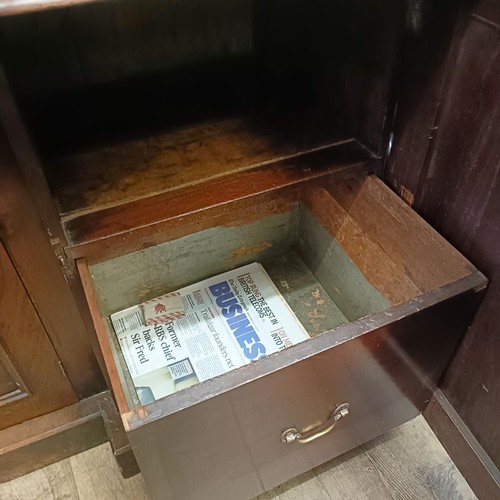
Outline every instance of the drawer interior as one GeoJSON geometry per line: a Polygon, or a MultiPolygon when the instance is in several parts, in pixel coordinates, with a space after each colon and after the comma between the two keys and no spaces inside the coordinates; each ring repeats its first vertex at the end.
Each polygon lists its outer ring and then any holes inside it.
{"type": "MultiPolygon", "coordinates": [[[[297,189],[277,191],[271,202],[250,204],[237,213],[237,222],[222,224],[185,235],[145,249],[92,265],[91,272],[101,315],[105,318],[114,312],[219,273],[256,261],[262,264],[311,337],[326,333],[349,323],[389,308],[466,276],[474,270],[471,264],[415,214],[376,177],[363,177],[344,180],[323,181],[320,185],[305,183],[297,189]]],[[[106,342],[110,344],[119,379],[129,408],[139,405],[109,322],[107,324],[106,342]]]]}

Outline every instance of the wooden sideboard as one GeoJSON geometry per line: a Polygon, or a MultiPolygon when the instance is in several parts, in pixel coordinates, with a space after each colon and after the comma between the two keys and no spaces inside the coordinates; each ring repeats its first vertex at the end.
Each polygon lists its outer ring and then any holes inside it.
{"type": "MultiPolygon", "coordinates": [[[[427,407],[487,285],[484,276],[467,259],[496,276],[482,252],[462,243],[460,228],[471,221],[448,215],[461,212],[457,199],[467,199],[477,225],[490,211],[465,194],[470,158],[464,153],[455,158],[459,174],[449,175],[446,157],[458,96],[471,95],[478,82],[447,75],[456,67],[468,67],[482,37],[498,47],[485,16],[495,18],[494,2],[481,1],[477,11],[453,2],[350,1],[219,0],[23,1],[0,1],[1,71],[0,78],[0,173],[0,235],[9,267],[59,366],[59,383],[68,385],[67,397],[40,409],[40,414],[102,391],[106,378],[152,493],[159,498],[169,489],[174,497],[213,494],[245,499],[412,418],[427,407]],[[106,317],[115,310],[250,260],[285,258],[290,250],[299,256],[330,297],[356,305],[347,325],[319,331],[313,339],[268,359],[148,405],[139,405],[116,350],[106,317]],[[278,441],[282,425],[315,426],[346,399],[351,399],[351,413],[333,434],[306,447],[278,441]],[[384,180],[458,246],[464,258],[379,180],[384,180]],[[226,453],[236,470],[233,482],[218,457],[226,453]],[[190,463],[205,479],[205,486],[190,480],[190,463]],[[351,264],[339,270],[331,250],[351,264]],[[200,442],[205,454],[196,462],[200,442]],[[262,440],[250,440],[262,428],[262,440]],[[174,443],[161,445],[160,435],[174,443]],[[221,490],[221,478],[232,487],[221,490]],[[222,430],[232,437],[224,444],[222,430]],[[169,472],[158,466],[169,462],[169,472]]],[[[471,411],[457,392],[457,363],[468,359],[462,348],[446,376],[444,387],[474,427],[471,411]]],[[[489,172],[496,183],[492,156],[480,157],[484,169],[469,180],[474,191],[488,185],[481,176],[489,172]]],[[[24,364],[3,348],[16,361],[0,374],[9,394],[24,364]]],[[[484,422],[478,433],[484,446],[492,427],[484,422]]],[[[477,70],[494,82],[486,63],[477,70]]],[[[497,123],[493,103],[488,110],[491,125],[497,123]]],[[[469,149],[483,151],[474,138],[469,149]]],[[[483,134],[478,124],[473,137],[483,134]]]]}

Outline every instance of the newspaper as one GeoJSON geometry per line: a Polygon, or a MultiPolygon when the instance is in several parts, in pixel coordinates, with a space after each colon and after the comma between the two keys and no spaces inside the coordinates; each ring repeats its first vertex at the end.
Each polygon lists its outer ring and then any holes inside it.
{"type": "Polygon", "coordinates": [[[142,404],[148,403],[177,391],[249,363],[309,338],[307,333],[262,266],[256,262],[213,277],[173,292],[173,296],[181,296],[183,311],[179,318],[163,324],[146,325],[144,314],[144,305],[140,304],[111,315],[111,320],[131,376],[142,404]]]}

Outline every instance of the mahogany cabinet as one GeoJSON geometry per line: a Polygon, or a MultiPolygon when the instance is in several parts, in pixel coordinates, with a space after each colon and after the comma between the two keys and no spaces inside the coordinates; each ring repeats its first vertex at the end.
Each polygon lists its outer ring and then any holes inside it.
{"type": "Polygon", "coordinates": [[[411,419],[424,410],[475,311],[487,279],[380,180],[393,142],[393,121],[397,108],[397,70],[404,35],[419,30],[419,13],[401,1],[172,0],[69,2],[62,9],[44,10],[40,2],[26,2],[23,15],[11,15],[16,2],[5,2],[0,27],[3,65],[1,115],[13,149],[49,231],[57,233],[66,277],[84,318],[90,312],[99,344],[95,354],[102,360],[135,454],[153,498],[250,498],[411,419]],[[108,314],[179,287],[251,261],[261,261],[282,291],[312,338],[264,359],[146,405],[140,405],[109,324],[108,314]]]}
{"type": "Polygon", "coordinates": [[[0,430],[23,421],[60,408],[76,401],[76,395],[68,379],[62,370],[59,359],[19,277],[4,247],[0,241],[0,408],[1,415],[0,430]]]}

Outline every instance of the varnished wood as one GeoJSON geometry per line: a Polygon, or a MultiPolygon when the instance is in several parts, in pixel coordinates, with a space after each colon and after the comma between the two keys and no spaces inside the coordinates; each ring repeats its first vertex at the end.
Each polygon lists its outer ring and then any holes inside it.
{"type": "Polygon", "coordinates": [[[3,366],[1,384],[5,388],[1,394],[0,417],[0,430],[5,428],[60,408],[76,401],[76,395],[62,368],[61,364],[18,276],[3,246],[0,241],[0,309],[2,313],[0,317],[0,341],[3,353],[0,360],[3,366]]]}
{"type": "MultiPolygon", "coordinates": [[[[354,170],[354,163],[334,171],[321,161],[316,173],[305,173],[310,164],[271,171],[266,155],[275,145],[266,143],[263,160],[254,136],[236,136],[236,154],[228,157],[241,173],[211,168],[207,179],[172,168],[175,183],[170,187],[163,177],[164,162],[151,182],[137,183],[139,164],[154,170],[147,148],[138,147],[140,160],[127,165],[127,176],[135,185],[131,190],[120,174],[130,155],[119,156],[107,181],[118,183],[125,196],[113,188],[102,190],[100,180],[107,163],[89,153],[81,170],[56,165],[60,150],[74,137],[76,143],[109,138],[134,129],[140,131],[191,120],[191,114],[206,102],[206,115],[230,112],[242,105],[252,108],[264,88],[265,101],[272,104],[285,87],[289,103],[281,108],[298,107],[297,100],[324,107],[323,121],[331,132],[341,123],[344,133],[337,137],[356,137],[378,154],[384,153],[394,108],[388,97],[392,80],[390,73],[398,47],[397,43],[402,3],[391,0],[370,5],[365,2],[319,2],[311,9],[306,1],[293,2],[255,2],[255,10],[231,10],[233,5],[249,6],[251,2],[160,2],[137,4],[133,2],[108,3],[6,19],[1,24],[4,56],[18,97],[47,161],[45,167],[53,192],[60,194],[60,203],[73,256],[87,256],[95,263],[179,235],[224,219],[224,212],[239,207],[250,210],[249,198],[267,203],[266,208],[283,211],[292,198],[293,187],[303,181],[326,182],[326,175],[354,170]],[[204,78],[190,78],[173,66],[221,56],[222,51],[232,54],[244,68],[236,77],[227,71],[231,64],[217,73],[200,67],[193,73],[204,78]],[[188,18],[188,22],[172,23],[180,31],[165,29],[170,39],[158,38],[165,17],[188,18]],[[254,156],[256,163],[249,166],[238,164],[240,154],[254,156]],[[271,196],[290,187],[290,191],[277,202],[271,196]],[[235,25],[242,38],[226,36],[235,25]],[[240,177],[252,187],[240,189],[237,182],[240,177]],[[199,92],[183,85],[196,80],[199,92]],[[164,106],[163,93],[175,97],[164,106]],[[161,178],[159,193],[150,188],[161,178]],[[212,41],[223,42],[212,51],[212,41]],[[93,161],[102,165],[92,172],[93,161]],[[244,169],[256,167],[249,176],[244,169]],[[195,16],[204,11],[214,15],[195,16]],[[275,37],[276,30],[287,36],[275,37]],[[164,89],[163,83],[176,80],[164,89]],[[211,90],[219,90],[212,100],[211,90]],[[271,68],[276,74],[267,78],[271,68]],[[91,171],[93,179],[84,178],[91,171]],[[184,186],[171,196],[177,186],[184,186]],[[179,37],[180,43],[169,43],[179,37]]],[[[412,285],[426,297],[442,287],[474,270],[428,233],[407,234],[400,227],[415,222],[402,208],[398,213],[405,214],[396,232],[387,232],[382,220],[394,220],[394,212],[380,208],[375,197],[365,205],[349,193],[334,192],[338,210],[348,222],[337,230],[351,253],[356,253],[356,236],[361,230],[364,248],[374,251],[372,260],[362,268],[397,303],[397,289],[402,289],[401,301],[410,298],[412,285]],[[376,275],[376,259],[389,254],[388,264],[376,275]],[[426,246],[428,236],[437,246],[437,258],[426,246]],[[399,244],[407,236],[409,246],[399,244]],[[397,285],[389,284],[396,275],[397,285]]],[[[402,369],[414,375],[403,376],[397,363],[386,369],[387,377],[399,378],[402,386],[423,371],[434,381],[447,357],[435,358],[422,349],[411,363],[403,356],[402,369]]],[[[279,137],[272,159],[296,155],[293,149],[306,132],[299,127],[297,136],[278,126],[264,137],[279,137]]],[[[407,200],[419,199],[421,181],[411,164],[407,168],[417,188],[400,183],[407,200]]],[[[429,388],[425,385],[405,395],[418,407],[429,388]]],[[[374,351],[373,358],[382,363],[385,357],[397,356],[400,350],[391,343],[383,353],[374,351]]],[[[420,32],[418,11],[406,19],[412,38],[420,32]]],[[[430,105],[423,118],[434,127],[438,123],[439,114],[430,105]]],[[[432,155],[419,151],[431,172],[441,170],[431,160],[432,155]]],[[[94,320],[103,323],[96,301],[90,297],[94,320]]],[[[177,166],[191,159],[189,149],[176,156],[177,166]]],[[[64,344],[57,335],[50,333],[57,351],[64,352],[64,344]]],[[[419,131],[415,143],[427,142],[428,133],[419,131]]],[[[129,418],[150,418],[143,408],[129,418]]],[[[86,287],[92,297],[92,284],[87,270],[86,287]]],[[[368,170],[369,157],[355,167],[368,170]]],[[[228,151],[221,147],[214,156],[216,161],[228,151]]],[[[312,132],[313,150],[320,134],[312,132]]],[[[231,214],[226,223],[235,225],[237,218],[231,214]]],[[[452,341],[441,348],[450,353],[452,341]]],[[[210,147],[201,158],[211,158],[210,147]]],[[[437,75],[436,88],[444,81],[437,75]]],[[[258,122],[259,131],[268,123],[258,122]]],[[[425,2],[414,2],[416,10],[425,2]]],[[[189,148],[198,146],[190,140],[189,148]]],[[[325,199],[318,197],[317,206],[325,199]]]]}
{"type": "Polygon", "coordinates": [[[408,277],[421,292],[429,291],[466,275],[472,271],[473,267],[465,258],[403,202],[391,192],[389,188],[375,177],[357,177],[341,183],[331,183],[328,189],[339,203],[370,237],[375,239],[397,266],[404,270],[408,277]]]}
{"type": "MultiPolygon", "coordinates": [[[[287,229],[297,219],[284,212],[282,216],[275,212],[277,205],[286,208],[293,199],[288,192],[284,204],[260,204],[259,216],[246,221],[249,229],[244,225],[219,229],[219,235],[213,229],[156,246],[94,266],[94,275],[92,275],[85,260],[79,259],[78,264],[112,383],[116,391],[120,410],[125,414],[136,405],[133,392],[127,393],[128,381],[126,372],[114,350],[113,334],[109,330],[109,324],[103,317],[123,308],[213,274],[255,260],[273,257],[288,250],[296,231],[287,229]],[[259,233],[259,217],[267,230],[259,233]],[[198,252],[205,252],[212,260],[199,257],[198,252]],[[241,245],[248,249],[245,253],[239,252],[241,245]],[[181,256],[176,262],[172,259],[177,253],[181,256]],[[218,238],[223,238],[224,244],[217,244],[218,238]],[[269,234],[269,223],[274,230],[269,234]],[[211,272],[206,270],[211,266],[211,272]]],[[[472,282],[480,277],[472,274],[473,268],[436,234],[414,216],[407,207],[375,179],[369,178],[363,182],[373,184],[369,192],[375,200],[382,199],[386,205],[385,210],[390,211],[392,219],[387,218],[388,230],[401,235],[394,250],[394,238],[387,240],[384,233],[366,233],[374,245],[382,244],[386,253],[396,252],[398,265],[391,269],[401,280],[407,273],[407,267],[401,264],[401,255],[412,250],[405,247],[405,238],[416,235],[424,240],[429,250],[424,258],[433,259],[433,244],[436,252],[443,252],[448,258],[448,272],[446,279],[441,276],[439,286],[450,285],[467,275],[472,282]]],[[[335,274],[341,260],[337,259],[337,268],[321,270],[315,263],[308,263],[327,289],[344,288],[338,292],[331,291],[333,298],[336,292],[348,297],[349,293],[359,296],[363,291],[358,287],[360,280],[354,280],[358,285],[350,288],[337,282],[335,274]]],[[[310,240],[299,232],[301,241],[299,248],[305,262],[309,262],[307,253],[314,254],[321,239],[316,235],[310,240]]],[[[322,198],[323,204],[309,205],[318,215],[320,222],[324,222],[323,213],[330,213],[339,205],[331,195],[322,198]]],[[[362,211],[356,211],[349,207],[358,224],[366,225],[366,219],[373,216],[362,211]]],[[[330,243],[319,253],[332,261],[333,234],[327,237],[330,243]]],[[[341,191],[353,185],[354,180],[338,181],[330,185],[341,191]]],[[[385,308],[386,304],[352,317],[352,321],[385,308]]],[[[433,291],[432,284],[436,285],[431,267],[426,286],[433,291]]],[[[376,273],[378,264],[374,261],[368,261],[369,275],[376,273]]],[[[425,367],[432,372],[442,369],[440,364],[425,367]]],[[[305,185],[313,194],[316,189],[322,194],[323,188],[305,185]]],[[[378,277],[385,280],[385,286],[393,280],[393,275],[378,277]]],[[[422,261],[421,267],[435,266],[434,262],[422,261]]],[[[415,286],[413,300],[423,292],[415,286]]],[[[355,253],[357,245],[351,245],[350,251],[355,253]]],[[[343,241],[344,249],[349,251],[350,246],[343,241]]],[[[177,394],[166,399],[177,399],[177,394]]],[[[356,261],[360,256],[352,256],[356,261]]],[[[300,224],[306,219],[301,217],[300,224]]],[[[399,299],[398,304],[406,301],[399,299]]],[[[302,346],[295,346],[300,351],[302,346]]],[[[248,216],[242,213],[243,219],[248,216]]],[[[307,232],[313,232],[310,227],[307,232]]],[[[229,373],[225,378],[231,378],[229,373]]]]}
{"type": "MultiPolygon", "coordinates": [[[[126,383],[123,369],[113,351],[110,331],[102,317],[90,274],[84,261],[79,261],[91,304],[113,386],[118,392],[119,406],[137,456],[155,495],[159,498],[167,492],[174,496],[212,493],[233,498],[240,494],[257,494],[261,483],[268,488],[331,456],[333,441],[327,439],[314,446],[314,453],[302,454],[301,449],[280,449],[269,434],[272,429],[294,424],[302,428],[310,424],[307,413],[314,407],[314,422],[321,421],[332,405],[347,398],[362,406],[359,422],[355,421],[355,433],[362,441],[403,422],[423,409],[447,363],[485,285],[485,280],[469,263],[424,224],[378,180],[369,178],[367,193],[355,188],[357,181],[352,179],[326,183],[340,203],[375,242],[382,242],[385,253],[395,251],[400,276],[407,272],[401,257],[408,250],[401,241],[415,237],[448,259],[446,273],[439,275],[439,286],[435,281],[435,262],[426,262],[434,256],[429,249],[420,263],[427,270],[417,275],[430,290],[387,311],[381,311],[295,346],[280,353],[145,406],[141,406],[125,394],[126,383]],[[188,463],[179,464],[179,457],[184,457],[193,465],[194,446],[205,452],[196,454],[197,460],[215,465],[210,470],[204,465],[203,485],[195,488],[191,481],[181,480],[188,463]],[[388,228],[400,236],[398,240],[383,232],[371,232],[371,214],[361,209],[367,195],[376,210],[387,211],[388,228]],[[273,413],[276,421],[273,426],[259,426],[266,436],[257,438],[255,407],[266,407],[267,425],[273,413]],[[318,389],[321,381],[335,380],[335,387],[347,391],[330,403],[324,398],[333,396],[333,388],[318,389]],[[231,476],[226,475],[227,465],[205,455],[210,453],[231,458],[231,476]],[[170,445],[162,446],[158,456],[152,457],[151,452],[161,435],[170,445]],[[362,358],[367,364],[366,389],[357,394],[364,382],[360,378],[362,358]],[[377,409],[367,409],[367,394],[374,394],[377,409]],[[285,423],[285,406],[289,413],[300,416],[297,421],[285,423]],[[250,448],[251,459],[240,450],[243,442],[250,448]],[[338,370],[315,380],[319,370],[322,374],[324,370],[338,370]],[[356,368],[357,377],[349,378],[350,365],[356,368]],[[431,339],[435,342],[432,350],[423,348],[431,339]],[[172,475],[171,481],[165,474],[165,462],[172,475]],[[277,393],[284,397],[280,404],[275,404],[277,393]],[[373,411],[386,411],[373,420],[373,411]],[[350,204],[345,191],[354,193],[350,204]],[[223,438],[218,432],[233,436],[228,440],[223,438]],[[366,348],[370,353],[369,360],[364,356],[366,348]],[[422,279],[427,272],[429,283],[422,279]],[[416,342],[421,343],[422,348],[415,348],[416,342]],[[274,404],[267,400],[271,393],[274,404]],[[310,398],[304,406],[302,398],[310,398]],[[218,488],[225,483],[224,492],[218,488]]],[[[347,425],[348,434],[337,432],[335,443],[337,454],[354,446],[348,436],[353,430],[347,425]]],[[[99,280],[110,280],[96,270],[99,280]]],[[[198,247],[191,245],[192,256],[198,247]]],[[[323,198],[327,210],[329,198],[323,198]]],[[[318,203],[314,210],[322,211],[318,203]]],[[[147,249],[138,255],[149,254],[147,249]]]]}
{"type": "MultiPolygon", "coordinates": [[[[208,220],[213,224],[215,219],[221,222],[227,217],[227,225],[236,218],[231,204],[237,203],[247,207],[249,198],[262,194],[264,200],[270,201],[278,189],[329,176],[340,178],[362,172],[373,171],[377,163],[366,150],[354,141],[349,141],[336,146],[298,157],[273,163],[257,168],[216,178],[204,183],[197,183],[169,192],[134,201],[122,206],[109,208],[65,221],[65,228],[72,246],[69,250],[74,257],[84,256],[93,261],[139,249],[143,246],[160,243],[169,234],[186,234],[199,228],[210,227],[208,220]]],[[[263,202],[256,197],[255,203],[263,202]]]]}
{"type": "Polygon", "coordinates": [[[385,0],[372,7],[363,0],[330,3],[298,1],[292,5],[282,0],[263,1],[199,0],[144,1],[122,0],[103,2],[19,16],[3,17],[1,24],[5,63],[14,80],[38,142],[45,150],[57,155],[71,143],[84,143],[160,127],[166,124],[190,123],[197,114],[211,117],[241,109],[273,109],[285,114],[305,104],[315,107],[314,115],[303,123],[303,135],[307,135],[316,121],[322,121],[330,130],[339,129],[354,135],[378,153],[382,154],[392,111],[388,100],[402,14],[401,4],[396,0],[385,0]]]}
{"type": "MultiPolygon", "coordinates": [[[[500,437],[498,427],[490,416],[500,413],[500,392],[494,389],[500,382],[500,372],[496,356],[500,349],[500,339],[495,328],[500,319],[497,305],[500,299],[500,259],[497,250],[500,244],[499,218],[500,202],[499,139],[500,113],[498,94],[500,83],[500,39],[498,2],[486,0],[466,4],[455,30],[450,10],[441,11],[440,23],[432,25],[435,33],[446,34],[445,40],[427,35],[428,43],[422,43],[417,65],[414,58],[406,58],[412,68],[412,76],[405,84],[405,94],[413,96],[411,102],[401,100],[399,109],[401,120],[395,131],[395,156],[389,159],[388,180],[396,189],[407,187],[413,194],[413,206],[420,214],[484,272],[490,280],[489,288],[470,328],[443,379],[441,388],[455,410],[498,467],[500,463],[500,437]],[[441,54],[442,65],[434,68],[423,55],[422,51],[431,56],[441,54]],[[423,109],[435,114],[432,124],[420,113],[423,109]],[[407,141],[411,136],[422,139],[423,145],[407,141]],[[434,76],[439,76],[441,89],[436,92],[434,76]],[[427,130],[434,128],[429,135],[421,131],[424,122],[427,130]],[[433,136],[428,145],[426,136],[433,136]]],[[[470,474],[477,475],[472,467],[470,474]]]]}
{"type": "Polygon", "coordinates": [[[208,122],[176,129],[171,132],[71,156],[52,162],[49,170],[63,220],[125,204],[141,198],[180,189],[225,176],[232,175],[312,151],[325,148],[338,141],[338,137],[312,122],[305,135],[302,130],[304,120],[315,120],[310,114],[296,116],[292,115],[266,121],[266,117],[243,116],[229,119],[208,122]]]}
{"type": "Polygon", "coordinates": [[[29,396],[29,389],[23,377],[15,365],[12,359],[0,341],[0,407],[29,396]]]}
{"type": "Polygon", "coordinates": [[[79,396],[93,394],[103,388],[103,381],[98,364],[91,348],[92,336],[86,329],[81,316],[71,295],[70,289],[50,243],[50,238],[36,209],[22,177],[12,150],[2,129],[0,133],[0,174],[2,181],[0,185],[0,236],[23,283],[68,377],[79,396]],[[50,283],[51,294],[47,293],[47,283],[50,283]]]}
{"type": "Polygon", "coordinates": [[[105,321],[101,315],[99,305],[95,294],[93,280],[86,260],[84,258],[77,260],[77,266],[81,279],[88,305],[95,327],[99,344],[111,384],[114,396],[116,400],[118,408],[121,414],[127,413],[129,408],[123,389],[120,376],[118,372],[116,364],[114,362],[114,358],[108,338],[108,332],[105,326],[105,321]]]}
{"type": "Polygon", "coordinates": [[[377,241],[371,238],[369,234],[361,228],[359,223],[344,209],[325,188],[313,188],[307,190],[304,196],[304,202],[318,218],[321,223],[345,250],[352,260],[369,280],[393,305],[403,302],[419,294],[419,290],[408,277],[388,256],[377,241]]]}
{"type": "Polygon", "coordinates": [[[63,250],[67,243],[60,221],[56,205],[44,174],[42,164],[18,107],[5,71],[2,65],[0,65],[0,114],[5,133],[10,143],[17,162],[18,168],[24,179],[40,217],[43,221],[51,237],[50,241],[54,250],[68,274],[72,272],[71,264],[67,262],[63,250]]]}
{"type": "Polygon", "coordinates": [[[108,390],[67,407],[0,431],[0,483],[8,481],[75,454],[109,440],[112,452],[124,477],[129,477],[139,472],[121,422],[120,416],[108,390]]]}

